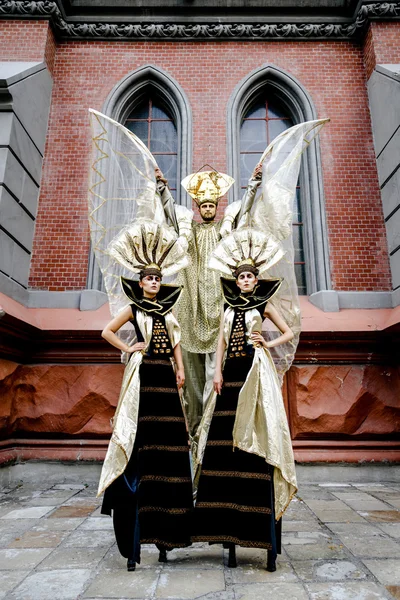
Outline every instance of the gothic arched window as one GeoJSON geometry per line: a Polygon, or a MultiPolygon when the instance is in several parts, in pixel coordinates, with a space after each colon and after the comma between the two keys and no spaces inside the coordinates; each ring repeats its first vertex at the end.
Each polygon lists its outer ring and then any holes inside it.
{"type": "MultiPolygon", "coordinates": [[[[138,136],[149,148],[167,179],[172,193],[177,203],[186,203],[191,208],[191,198],[181,193],[180,181],[192,170],[192,119],[190,106],[186,95],[177,82],[161,69],[152,65],[146,65],[126,75],[111,91],[102,109],[106,115],[123,124],[138,136]]],[[[103,290],[102,277],[92,252],[89,257],[88,278],[88,288],[103,290]]]]}
{"type": "MultiPolygon", "coordinates": [[[[269,142],[286,129],[292,125],[318,118],[313,102],[304,87],[292,75],[273,65],[263,65],[250,73],[235,87],[228,104],[227,117],[227,145],[228,171],[236,181],[230,192],[230,201],[234,201],[241,196],[253,169],[269,142]]],[[[331,287],[324,200],[318,138],[303,155],[295,204],[293,235],[295,249],[296,275],[300,294],[311,294],[331,287]]]]}
{"type": "Polygon", "coordinates": [[[124,124],[144,142],[154,156],[160,168],[167,179],[173,196],[176,197],[177,185],[178,161],[178,136],[176,124],[171,112],[162,100],[153,93],[146,96],[129,114],[124,124]]]}
{"type": "MultiPolygon", "coordinates": [[[[284,109],[275,101],[270,101],[264,95],[255,99],[243,115],[240,130],[240,185],[242,190],[246,189],[247,183],[254,168],[268,144],[276,137],[294,124],[292,119],[284,109]]],[[[293,224],[293,239],[295,251],[295,271],[299,294],[307,294],[305,270],[305,263],[303,241],[303,224],[301,216],[301,189],[298,184],[295,202],[293,224]]]]}

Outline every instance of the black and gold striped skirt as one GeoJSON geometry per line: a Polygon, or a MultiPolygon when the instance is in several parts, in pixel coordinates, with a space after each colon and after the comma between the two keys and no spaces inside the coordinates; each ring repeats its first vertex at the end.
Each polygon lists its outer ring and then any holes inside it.
{"type": "Polygon", "coordinates": [[[244,547],[265,548],[275,554],[280,551],[280,522],[276,524],[274,513],[273,468],[261,457],[233,448],[232,432],[234,425],[239,392],[252,365],[252,357],[245,357],[227,359],[224,370],[224,385],[221,394],[217,398],[202,465],[194,514],[192,542],[234,543],[244,547]]]}
{"type": "Polygon", "coordinates": [[[106,490],[103,505],[103,512],[108,512],[112,507],[114,515],[114,527],[119,548],[122,555],[131,558],[134,545],[153,543],[168,549],[190,545],[190,532],[193,503],[193,499],[188,440],[185,422],[172,366],[169,360],[145,358],[140,367],[140,400],[137,432],[134,449],[126,471],[106,490]]]}

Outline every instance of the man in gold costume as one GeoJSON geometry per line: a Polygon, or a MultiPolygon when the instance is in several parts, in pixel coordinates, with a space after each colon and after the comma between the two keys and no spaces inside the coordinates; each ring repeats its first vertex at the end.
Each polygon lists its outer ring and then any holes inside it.
{"type": "MultiPolygon", "coordinates": [[[[213,171],[201,171],[188,176],[182,181],[182,185],[197,204],[201,219],[200,223],[195,221],[188,210],[186,215],[174,214],[171,220],[171,209],[165,212],[178,230],[180,243],[186,244],[191,263],[179,276],[178,282],[184,287],[176,312],[182,331],[181,343],[186,377],[184,395],[190,435],[194,437],[205,407],[205,401],[209,396],[212,389],[215,366],[215,359],[222,308],[222,292],[219,273],[210,270],[208,266],[211,254],[220,240],[231,232],[247,215],[254,201],[261,178],[262,165],[256,165],[242,200],[228,205],[221,220],[215,220],[219,200],[235,181],[227,175],[213,171]]],[[[156,169],[157,186],[165,208],[171,207],[172,198],[166,180],[160,170],[156,169]]]]}

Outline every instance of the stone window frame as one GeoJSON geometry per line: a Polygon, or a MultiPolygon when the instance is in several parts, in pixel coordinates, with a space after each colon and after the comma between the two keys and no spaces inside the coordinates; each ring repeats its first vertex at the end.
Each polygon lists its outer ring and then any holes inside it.
{"type": "MultiPolygon", "coordinates": [[[[123,124],[128,116],[146,94],[151,92],[159,96],[170,110],[176,123],[178,138],[178,156],[176,201],[192,209],[192,202],[190,197],[181,192],[179,183],[184,175],[191,172],[192,162],[192,113],[189,101],[183,89],[167,72],[152,64],[148,64],[130,72],[114,86],[104,103],[102,110],[104,114],[123,124]]],[[[90,250],[88,267],[87,288],[97,290],[101,289],[101,275],[92,251],[90,250]]]]}
{"type": "MultiPolygon", "coordinates": [[[[280,101],[296,123],[317,119],[318,115],[310,95],[302,84],[291,74],[272,64],[266,64],[252,71],[240,81],[231,94],[227,108],[227,145],[228,171],[236,180],[230,191],[229,201],[231,202],[240,197],[240,127],[242,117],[251,102],[265,88],[270,88],[273,96],[280,101]]],[[[306,265],[306,276],[307,296],[321,290],[331,290],[331,283],[328,242],[319,141],[318,137],[304,155],[300,175],[300,186],[303,192],[301,201],[302,215],[304,223],[304,250],[306,265]],[[306,197],[309,201],[305,202],[306,197]]]]}

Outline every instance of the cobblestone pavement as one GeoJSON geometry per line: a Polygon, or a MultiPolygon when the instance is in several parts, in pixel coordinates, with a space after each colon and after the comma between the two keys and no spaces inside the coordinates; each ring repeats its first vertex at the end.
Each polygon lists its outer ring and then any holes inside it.
{"type": "Polygon", "coordinates": [[[221,547],[196,544],[192,548],[168,552],[168,562],[160,565],[155,547],[143,547],[142,563],[133,574],[126,571],[126,562],[119,554],[115,544],[111,518],[100,515],[100,499],[96,499],[94,486],[38,483],[22,485],[0,491],[0,597],[9,600],[44,600],[107,599],[184,599],[201,598],[205,600],[355,600],[400,599],[400,484],[338,484],[302,485],[298,496],[284,516],[283,553],[279,558],[276,573],[265,571],[266,552],[257,550],[238,548],[238,568],[227,569],[227,554],[221,547]]]}

